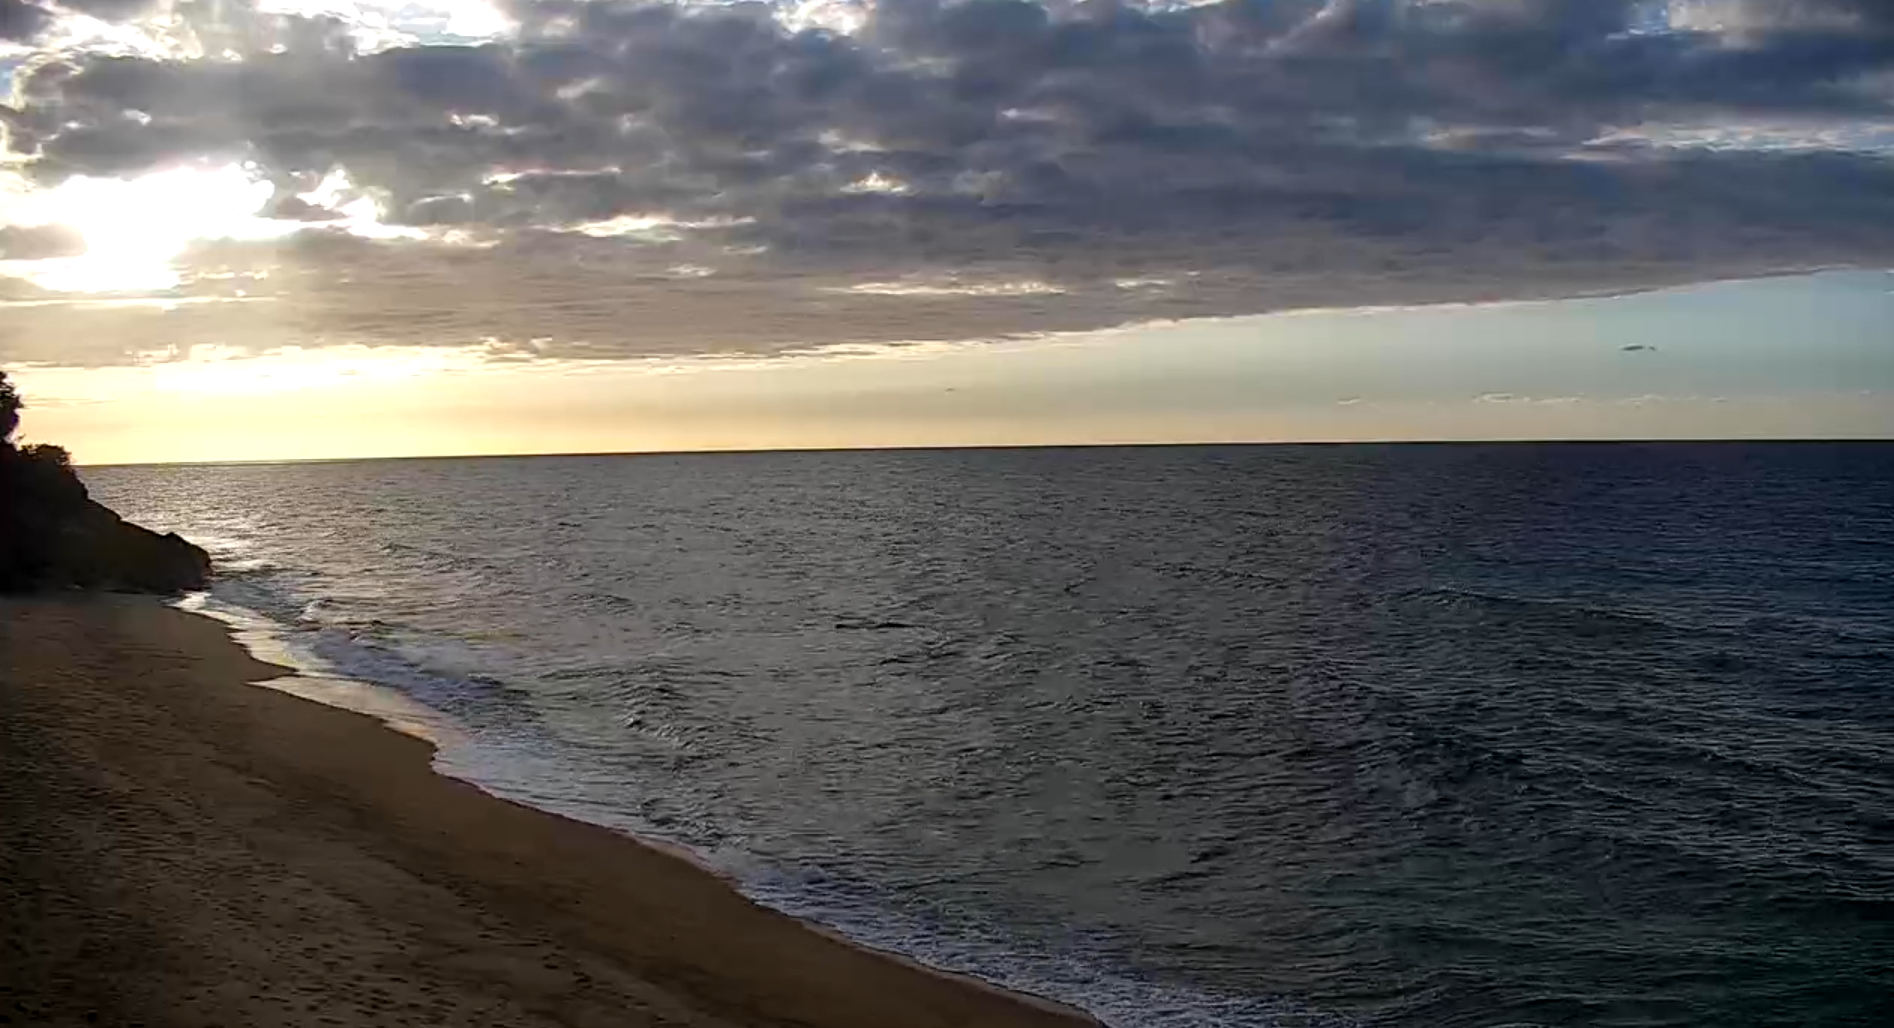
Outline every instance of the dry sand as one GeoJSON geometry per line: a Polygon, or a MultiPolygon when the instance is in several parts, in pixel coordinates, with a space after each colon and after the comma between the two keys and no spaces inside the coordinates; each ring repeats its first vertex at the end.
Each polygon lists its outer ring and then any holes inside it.
{"type": "Polygon", "coordinates": [[[494,798],[430,771],[430,746],[358,715],[246,684],[281,672],[246,655],[217,623],[138,598],[0,600],[0,1024],[198,1026],[820,1026],[872,1028],[1087,1026],[1084,1017],[853,947],[744,899],[718,879],[678,858],[616,834],[494,798]]]}

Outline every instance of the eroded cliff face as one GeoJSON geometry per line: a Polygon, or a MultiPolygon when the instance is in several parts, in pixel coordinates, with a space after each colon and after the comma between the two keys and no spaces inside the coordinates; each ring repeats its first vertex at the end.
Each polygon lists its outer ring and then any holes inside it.
{"type": "Polygon", "coordinates": [[[174,534],[161,535],[127,521],[89,497],[83,484],[65,461],[63,452],[49,447],[23,449],[0,443],[0,591],[13,593],[73,589],[169,594],[206,587],[211,564],[205,551],[174,534]]]}

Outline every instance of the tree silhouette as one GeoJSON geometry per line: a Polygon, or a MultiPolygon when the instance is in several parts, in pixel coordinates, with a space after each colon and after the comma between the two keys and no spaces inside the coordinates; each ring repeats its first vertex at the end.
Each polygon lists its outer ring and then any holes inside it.
{"type": "Polygon", "coordinates": [[[24,405],[17,390],[8,377],[5,371],[0,370],[0,444],[10,444],[14,433],[18,427],[20,419],[20,411],[24,405]]]}

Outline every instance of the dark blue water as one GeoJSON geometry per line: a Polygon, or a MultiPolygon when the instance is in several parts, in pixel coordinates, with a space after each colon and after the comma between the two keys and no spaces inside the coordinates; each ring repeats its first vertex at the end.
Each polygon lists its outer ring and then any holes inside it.
{"type": "Polygon", "coordinates": [[[766,900],[875,942],[1082,1004],[1119,1026],[1356,1023],[1399,1025],[1882,1025],[1894,1015],[1894,444],[1668,444],[1179,448],[382,461],[308,465],[92,469],[94,492],[129,516],[206,541],[224,568],[211,607],[260,614],[306,668],[375,681],[426,707],[447,739],[446,767],[529,802],[693,846],[766,900]]]}

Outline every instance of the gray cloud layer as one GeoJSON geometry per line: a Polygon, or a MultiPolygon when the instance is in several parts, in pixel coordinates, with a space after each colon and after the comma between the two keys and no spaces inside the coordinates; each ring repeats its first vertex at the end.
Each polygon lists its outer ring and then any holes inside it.
{"type": "MultiPolygon", "coordinates": [[[[609,356],[1004,334],[1313,304],[1343,305],[1561,294],[1829,264],[1884,263],[1894,256],[1894,169],[1884,157],[1838,151],[1675,150],[1597,140],[1626,125],[1894,118],[1894,6],[1883,0],[1701,0],[1700,17],[1657,32],[1653,4],[1617,0],[1233,0],[1185,9],[1106,2],[878,0],[853,36],[785,29],[767,5],[689,6],[598,0],[514,0],[515,38],[480,46],[414,45],[357,54],[343,23],[242,12],[214,21],[190,7],[200,38],[247,56],[242,62],[69,54],[21,74],[9,141],[43,183],[74,175],[126,175],[191,159],[253,160],[290,195],[339,168],[382,203],[388,221],[498,244],[491,249],[304,236],[286,243],[203,247],[203,268],[279,267],[280,304],[194,308],[189,317],[119,313],[98,361],[180,328],[257,339],[399,342],[548,339],[533,352],[609,356]],[[863,283],[1045,283],[1028,295],[892,295],[863,283]],[[680,221],[637,238],[597,239],[559,229],[626,215],[680,221]]],[[[43,354],[48,308],[0,330],[0,354],[43,354]]],[[[0,0],[0,36],[25,39],[43,28],[42,8],[0,0]]],[[[144,3],[90,0],[99,17],[130,17],[144,3]]],[[[276,215],[318,221],[325,213],[290,199],[276,215]]]]}

